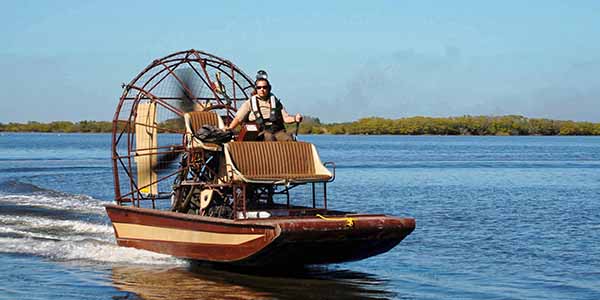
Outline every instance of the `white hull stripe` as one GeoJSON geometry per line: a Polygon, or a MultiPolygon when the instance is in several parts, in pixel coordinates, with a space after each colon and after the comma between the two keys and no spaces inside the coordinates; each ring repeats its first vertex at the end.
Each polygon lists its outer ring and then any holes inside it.
{"type": "Polygon", "coordinates": [[[143,225],[123,223],[113,223],[118,238],[133,239],[178,242],[227,245],[239,245],[265,236],[263,234],[245,234],[223,233],[219,233],[179,229],[143,225]]]}

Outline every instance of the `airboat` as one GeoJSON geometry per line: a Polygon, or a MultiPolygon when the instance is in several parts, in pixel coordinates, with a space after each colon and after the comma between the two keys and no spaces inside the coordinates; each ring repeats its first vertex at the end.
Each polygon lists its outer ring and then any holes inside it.
{"type": "Polygon", "coordinates": [[[112,223],[118,245],[152,251],[192,260],[246,266],[283,266],[335,263],[358,260],[386,252],[394,247],[415,229],[415,220],[379,214],[366,214],[328,209],[327,185],[335,180],[335,163],[322,162],[314,145],[303,141],[276,142],[256,141],[258,130],[256,124],[246,123],[226,140],[217,141],[200,137],[197,132],[206,127],[222,129],[231,122],[238,108],[254,92],[254,81],[230,61],[198,50],[189,50],[175,53],[154,61],[129,83],[125,84],[113,120],[112,145],[115,203],[106,205],[106,211],[112,223]]]}

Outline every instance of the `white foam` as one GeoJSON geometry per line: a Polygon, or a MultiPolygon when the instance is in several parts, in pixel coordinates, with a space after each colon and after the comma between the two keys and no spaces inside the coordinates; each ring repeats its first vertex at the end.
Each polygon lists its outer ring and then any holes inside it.
{"type": "Polygon", "coordinates": [[[0,215],[0,225],[7,226],[24,230],[34,230],[42,229],[49,232],[56,232],[60,236],[54,236],[51,238],[64,239],[69,239],[70,236],[75,235],[79,236],[84,235],[103,235],[109,237],[113,237],[113,230],[112,226],[105,224],[97,224],[75,220],[59,220],[42,217],[21,216],[9,215],[0,215]]]}
{"type": "MultiPolygon", "coordinates": [[[[46,216],[14,215],[6,214],[0,214],[0,233],[6,233],[4,237],[0,237],[0,252],[9,253],[19,253],[44,257],[60,261],[86,261],[96,263],[119,263],[149,265],[184,265],[186,261],[167,255],[132,248],[120,247],[116,245],[113,229],[110,224],[99,224],[88,222],[84,220],[67,220],[53,219],[51,215],[46,216]],[[12,234],[19,237],[8,237],[12,234]]],[[[64,211],[72,211],[90,213],[105,216],[105,210],[102,201],[85,195],[72,195],[55,192],[45,192],[26,195],[0,194],[0,200],[18,205],[49,208],[64,211]]]]}
{"type": "Polygon", "coordinates": [[[29,231],[6,227],[0,227],[0,233],[9,233],[18,234],[18,235],[32,238],[47,239],[55,239],[55,237],[54,236],[40,233],[34,233],[29,231]]]}
{"type": "Polygon", "coordinates": [[[0,200],[10,202],[18,205],[43,207],[62,210],[66,209],[79,211],[98,214],[104,214],[104,202],[85,195],[59,195],[43,194],[21,195],[13,195],[9,194],[7,195],[1,195],[0,200]]]}
{"type": "Polygon", "coordinates": [[[120,263],[150,265],[178,265],[185,264],[185,261],[170,256],[142,250],[117,246],[115,240],[112,227],[108,225],[103,225],[67,220],[55,220],[44,218],[0,215],[0,233],[18,234],[21,238],[0,238],[0,252],[11,253],[20,253],[45,257],[62,261],[76,260],[106,263],[120,263]]]}
{"type": "Polygon", "coordinates": [[[120,263],[150,265],[181,265],[186,264],[186,262],[171,256],[132,248],[120,247],[114,244],[96,240],[68,241],[43,240],[28,238],[0,238],[0,252],[11,253],[20,253],[40,256],[62,261],[76,260],[80,260],[105,263],[120,263]]]}

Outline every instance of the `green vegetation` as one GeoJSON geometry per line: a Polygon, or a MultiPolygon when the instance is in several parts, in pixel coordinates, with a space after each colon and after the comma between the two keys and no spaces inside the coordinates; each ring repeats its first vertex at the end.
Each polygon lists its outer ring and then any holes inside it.
{"type": "MultiPolygon", "coordinates": [[[[360,119],[356,122],[324,124],[318,118],[310,117],[305,118],[299,129],[300,134],[354,134],[375,135],[379,134],[388,135],[521,135],[600,135],[600,123],[565,121],[527,118],[522,116],[508,115],[510,116],[469,116],[442,118],[422,117],[415,117],[396,119],[389,119],[374,117],[360,119]]],[[[6,124],[0,123],[0,132],[111,132],[113,123],[104,121],[82,121],[74,123],[67,121],[57,121],[49,123],[43,123],[30,121],[26,123],[10,123],[6,124]]],[[[181,120],[167,120],[161,128],[175,130],[183,127],[181,120]]],[[[295,132],[295,124],[288,125],[288,131],[295,132]]]]}
{"type": "Polygon", "coordinates": [[[10,123],[6,124],[0,123],[0,132],[64,132],[68,133],[83,132],[112,132],[112,122],[100,121],[82,121],[74,123],[69,121],[56,121],[49,123],[43,123],[32,121],[25,123],[10,123]]]}
{"type": "Polygon", "coordinates": [[[422,117],[415,117],[396,119],[389,119],[374,117],[360,119],[354,122],[346,123],[321,124],[317,118],[308,118],[302,123],[299,132],[303,134],[331,134],[398,135],[600,135],[600,123],[581,122],[526,118],[522,116],[507,115],[509,116],[469,116],[442,118],[422,117]]]}

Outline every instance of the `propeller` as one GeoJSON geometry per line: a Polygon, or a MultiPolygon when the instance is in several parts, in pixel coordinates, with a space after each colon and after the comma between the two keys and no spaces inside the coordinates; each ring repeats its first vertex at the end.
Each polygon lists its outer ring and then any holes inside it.
{"type": "MultiPolygon", "coordinates": [[[[174,98],[177,98],[173,104],[175,106],[184,114],[193,111],[197,105],[192,90],[194,80],[198,80],[196,73],[190,68],[179,68],[174,70],[174,74],[179,80],[174,77],[172,79],[176,84],[176,89],[174,98]]],[[[170,145],[169,149],[160,152],[169,151],[159,155],[156,161],[152,166],[152,170],[156,172],[167,169],[171,169],[174,162],[178,162],[180,157],[183,152],[183,145],[170,145]]],[[[172,121],[179,124],[183,127],[184,126],[183,115],[172,121]]]]}
{"type": "MultiPolygon", "coordinates": [[[[174,104],[185,114],[186,113],[198,109],[199,104],[196,101],[192,91],[194,80],[199,80],[197,74],[190,68],[181,68],[174,71],[175,75],[179,80],[175,79],[178,84],[176,97],[174,98],[181,99],[174,104]]],[[[171,145],[168,152],[163,154],[159,155],[155,164],[153,164],[152,169],[156,172],[166,169],[171,169],[174,162],[181,160],[179,158],[184,150],[182,145],[171,145]]],[[[212,88],[225,99],[224,107],[231,105],[232,100],[228,95],[225,87],[221,80],[221,76],[220,72],[215,73],[216,82],[212,88]]],[[[180,117],[177,121],[183,123],[183,117],[180,117]]],[[[211,107],[213,108],[223,106],[221,105],[211,107]]]]}

